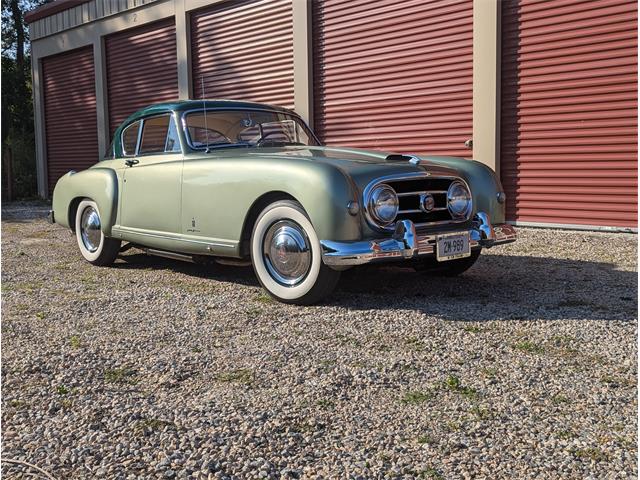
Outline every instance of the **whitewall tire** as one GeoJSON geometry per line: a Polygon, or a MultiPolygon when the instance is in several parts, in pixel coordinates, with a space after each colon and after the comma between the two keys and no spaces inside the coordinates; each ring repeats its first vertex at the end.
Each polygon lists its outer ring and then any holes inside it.
{"type": "Polygon", "coordinates": [[[296,201],[285,200],[274,203],[265,208],[259,216],[254,226],[251,238],[251,254],[254,271],[264,289],[273,297],[281,302],[304,305],[315,303],[331,293],[335,287],[340,276],[340,272],[331,269],[323,263],[320,242],[310,221],[301,205],[296,201]]]}
{"type": "Polygon", "coordinates": [[[75,226],[75,230],[78,246],[83,257],[89,262],[95,265],[102,266],[112,264],[115,260],[119,252],[121,243],[120,241],[104,236],[101,228],[102,224],[99,210],[97,205],[93,200],[85,199],[79,203],[76,213],[75,226]]]}

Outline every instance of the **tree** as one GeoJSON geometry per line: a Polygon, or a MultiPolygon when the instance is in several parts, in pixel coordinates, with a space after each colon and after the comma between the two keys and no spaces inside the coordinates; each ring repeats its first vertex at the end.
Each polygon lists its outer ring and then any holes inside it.
{"type": "Polygon", "coordinates": [[[27,28],[24,21],[24,13],[46,2],[46,0],[2,0],[2,37],[2,56],[1,60],[2,76],[2,119],[1,128],[2,150],[2,187],[3,198],[30,197],[36,195],[35,141],[33,119],[33,105],[30,62],[30,46],[27,28]]]}

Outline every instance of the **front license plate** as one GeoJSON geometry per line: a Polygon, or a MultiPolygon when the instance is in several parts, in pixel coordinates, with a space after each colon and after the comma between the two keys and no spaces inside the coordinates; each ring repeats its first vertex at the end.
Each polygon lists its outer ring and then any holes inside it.
{"type": "Polygon", "coordinates": [[[437,236],[437,261],[446,261],[470,256],[470,248],[469,235],[468,231],[463,233],[459,233],[442,235],[437,236]]]}

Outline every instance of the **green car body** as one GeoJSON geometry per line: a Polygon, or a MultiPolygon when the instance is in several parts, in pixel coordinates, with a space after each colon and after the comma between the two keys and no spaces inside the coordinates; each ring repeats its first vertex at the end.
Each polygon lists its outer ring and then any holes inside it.
{"type": "Polygon", "coordinates": [[[219,101],[185,101],[151,106],[132,115],[116,130],[108,158],[81,172],[69,172],[57,181],[53,196],[52,216],[57,224],[76,230],[77,207],[84,198],[96,202],[100,217],[100,230],[105,237],[129,242],[135,245],[188,255],[204,255],[245,259],[250,258],[250,243],[253,226],[264,208],[278,200],[296,201],[302,206],[323,246],[326,264],[335,269],[365,262],[372,258],[364,255],[350,262],[332,262],[328,259],[335,250],[334,245],[359,245],[398,237],[396,233],[371,224],[366,214],[365,189],[379,179],[388,177],[417,178],[458,178],[470,188],[472,210],[465,221],[449,224],[445,222],[417,229],[427,234],[444,233],[463,230],[481,232],[471,238],[478,247],[515,240],[515,231],[505,223],[504,195],[500,183],[492,170],[479,162],[451,157],[417,157],[356,149],[310,145],[257,146],[203,151],[191,147],[184,121],[184,113],[206,108],[209,113],[218,110],[274,111],[300,119],[294,112],[283,108],[245,102],[219,101]],[[139,120],[169,113],[178,128],[180,151],[148,155],[124,156],[122,131],[139,120]],[[483,215],[483,225],[478,225],[478,212],[483,215]]]}

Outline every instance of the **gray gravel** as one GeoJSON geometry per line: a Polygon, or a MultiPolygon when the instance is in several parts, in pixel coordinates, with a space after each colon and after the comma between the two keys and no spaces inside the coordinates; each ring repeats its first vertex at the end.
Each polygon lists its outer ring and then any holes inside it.
{"type": "MultiPolygon", "coordinates": [[[[637,237],[633,235],[521,229],[519,243],[489,250],[470,271],[458,279],[431,279],[402,268],[362,268],[345,273],[334,296],[324,305],[304,308],[273,303],[260,289],[250,268],[204,267],[147,257],[132,249],[112,268],[96,268],[81,260],[74,239],[66,230],[8,206],[2,213],[2,458],[25,461],[43,468],[57,478],[452,478],[637,478],[637,237]]],[[[19,479],[36,470],[3,462],[2,474],[19,479]]]]}

